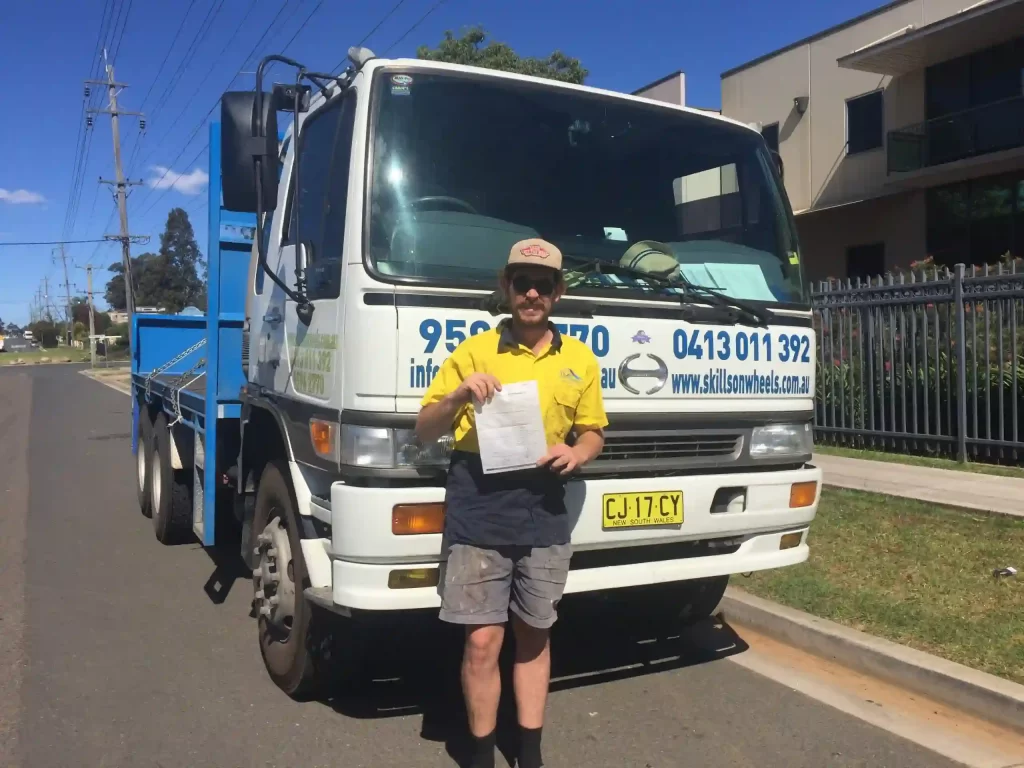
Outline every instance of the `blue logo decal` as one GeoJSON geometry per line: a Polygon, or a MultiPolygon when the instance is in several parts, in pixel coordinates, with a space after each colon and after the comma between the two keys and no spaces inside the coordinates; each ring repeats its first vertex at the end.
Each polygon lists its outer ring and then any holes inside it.
{"type": "Polygon", "coordinates": [[[650,343],[652,338],[643,331],[644,330],[639,330],[632,338],[633,343],[643,344],[650,343]]]}
{"type": "Polygon", "coordinates": [[[564,380],[576,382],[581,382],[582,378],[571,369],[567,368],[561,370],[560,374],[562,379],[564,380]]]}

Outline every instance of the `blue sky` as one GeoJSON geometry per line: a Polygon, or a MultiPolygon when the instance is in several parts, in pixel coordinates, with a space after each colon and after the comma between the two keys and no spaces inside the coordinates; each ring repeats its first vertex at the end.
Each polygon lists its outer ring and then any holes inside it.
{"type": "MultiPolygon", "coordinates": [[[[74,221],[66,239],[92,239],[117,230],[111,193],[96,180],[113,177],[110,119],[98,114],[90,132],[82,127],[83,80],[102,72],[96,53],[103,17],[114,23],[104,42],[115,52],[116,79],[131,85],[119,95],[121,109],[145,111],[148,127],[141,141],[135,118],[122,118],[122,140],[131,178],[148,182],[133,189],[128,205],[131,232],[151,236],[154,251],[169,208],[180,205],[189,212],[204,254],[206,249],[206,114],[228,86],[251,88],[253,64],[245,58],[256,45],[258,54],[286,51],[312,68],[331,69],[341,61],[348,46],[363,38],[398,0],[353,3],[334,0],[45,0],[33,3],[7,3],[0,31],[0,72],[5,73],[8,118],[0,126],[0,241],[62,240],[66,222],[74,221]],[[84,169],[77,195],[72,188],[74,159],[84,134],[84,169]],[[190,60],[183,57],[193,40],[197,44],[190,60]],[[276,17],[277,22],[257,47],[260,37],[276,17]]],[[[576,57],[590,70],[588,85],[629,92],[678,69],[686,71],[688,104],[712,108],[720,105],[720,74],[727,69],[880,5],[882,0],[788,0],[780,4],[749,0],[642,0],[445,0],[392,50],[390,56],[413,56],[418,45],[436,43],[446,30],[478,24],[522,54],[544,56],[556,48],[576,57]]],[[[28,319],[28,301],[47,276],[52,300],[63,295],[63,269],[48,246],[0,247],[0,319],[22,323],[28,319]]],[[[379,54],[397,42],[438,0],[405,0],[365,44],[379,54]]],[[[86,262],[103,268],[120,258],[116,244],[68,245],[71,295],[84,291],[86,262]]],[[[93,278],[100,298],[109,274],[100,269],[93,278]]]]}

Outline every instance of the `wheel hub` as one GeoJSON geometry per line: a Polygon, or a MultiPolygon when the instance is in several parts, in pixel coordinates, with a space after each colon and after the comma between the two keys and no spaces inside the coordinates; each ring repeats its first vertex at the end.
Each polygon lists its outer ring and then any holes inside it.
{"type": "Polygon", "coordinates": [[[151,479],[151,496],[154,515],[158,514],[160,510],[162,487],[162,469],[157,451],[153,451],[152,456],[152,462],[150,467],[151,479]]]}
{"type": "Polygon", "coordinates": [[[143,447],[140,443],[137,448],[137,474],[140,488],[145,488],[146,476],[147,471],[145,453],[143,447]]]}
{"type": "Polygon", "coordinates": [[[282,525],[279,517],[274,517],[258,537],[254,553],[258,558],[258,565],[253,571],[256,611],[270,624],[280,630],[287,632],[291,629],[295,612],[295,590],[291,549],[287,531],[282,525]]]}

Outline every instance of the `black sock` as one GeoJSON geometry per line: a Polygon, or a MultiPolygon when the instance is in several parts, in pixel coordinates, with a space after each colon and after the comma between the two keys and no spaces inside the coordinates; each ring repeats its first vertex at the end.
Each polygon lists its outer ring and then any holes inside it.
{"type": "Polygon", "coordinates": [[[493,731],[486,736],[480,737],[473,736],[473,753],[470,768],[495,768],[495,754],[496,732],[493,731]]]}
{"type": "Polygon", "coordinates": [[[541,752],[541,742],[542,728],[532,729],[520,726],[520,747],[517,768],[543,768],[543,763],[541,752]]]}

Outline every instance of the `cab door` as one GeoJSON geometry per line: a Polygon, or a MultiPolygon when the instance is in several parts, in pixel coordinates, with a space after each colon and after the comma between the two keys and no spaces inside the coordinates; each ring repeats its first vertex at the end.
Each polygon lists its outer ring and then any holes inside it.
{"type": "Polygon", "coordinates": [[[282,263],[287,273],[283,278],[294,284],[296,259],[300,249],[304,256],[307,296],[314,309],[308,324],[300,319],[296,303],[286,297],[283,303],[284,357],[275,377],[275,390],[290,398],[297,407],[289,409],[294,416],[296,430],[305,433],[293,435],[293,446],[298,442],[308,445],[308,419],[325,408],[338,409],[340,405],[339,381],[340,351],[341,286],[345,226],[357,93],[353,87],[303,118],[296,153],[298,175],[292,167],[288,216],[281,249],[282,263]]]}
{"type": "MultiPolygon", "coordinates": [[[[274,390],[276,373],[281,364],[284,353],[284,309],[285,293],[266,274],[259,262],[257,250],[254,243],[249,279],[251,291],[247,296],[246,315],[249,331],[249,358],[248,379],[264,389],[274,390]]],[[[279,190],[279,198],[274,209],[264,214],[263,243],[269,269],[287,281],[292,278],[282,261],[281,241],[287,192],[286,184],[281,183],[279,190]]],[[[287,180],[291,159],[290,154],[291,136],[282,142],[281,155],[282,177],[287,180]]]]}

